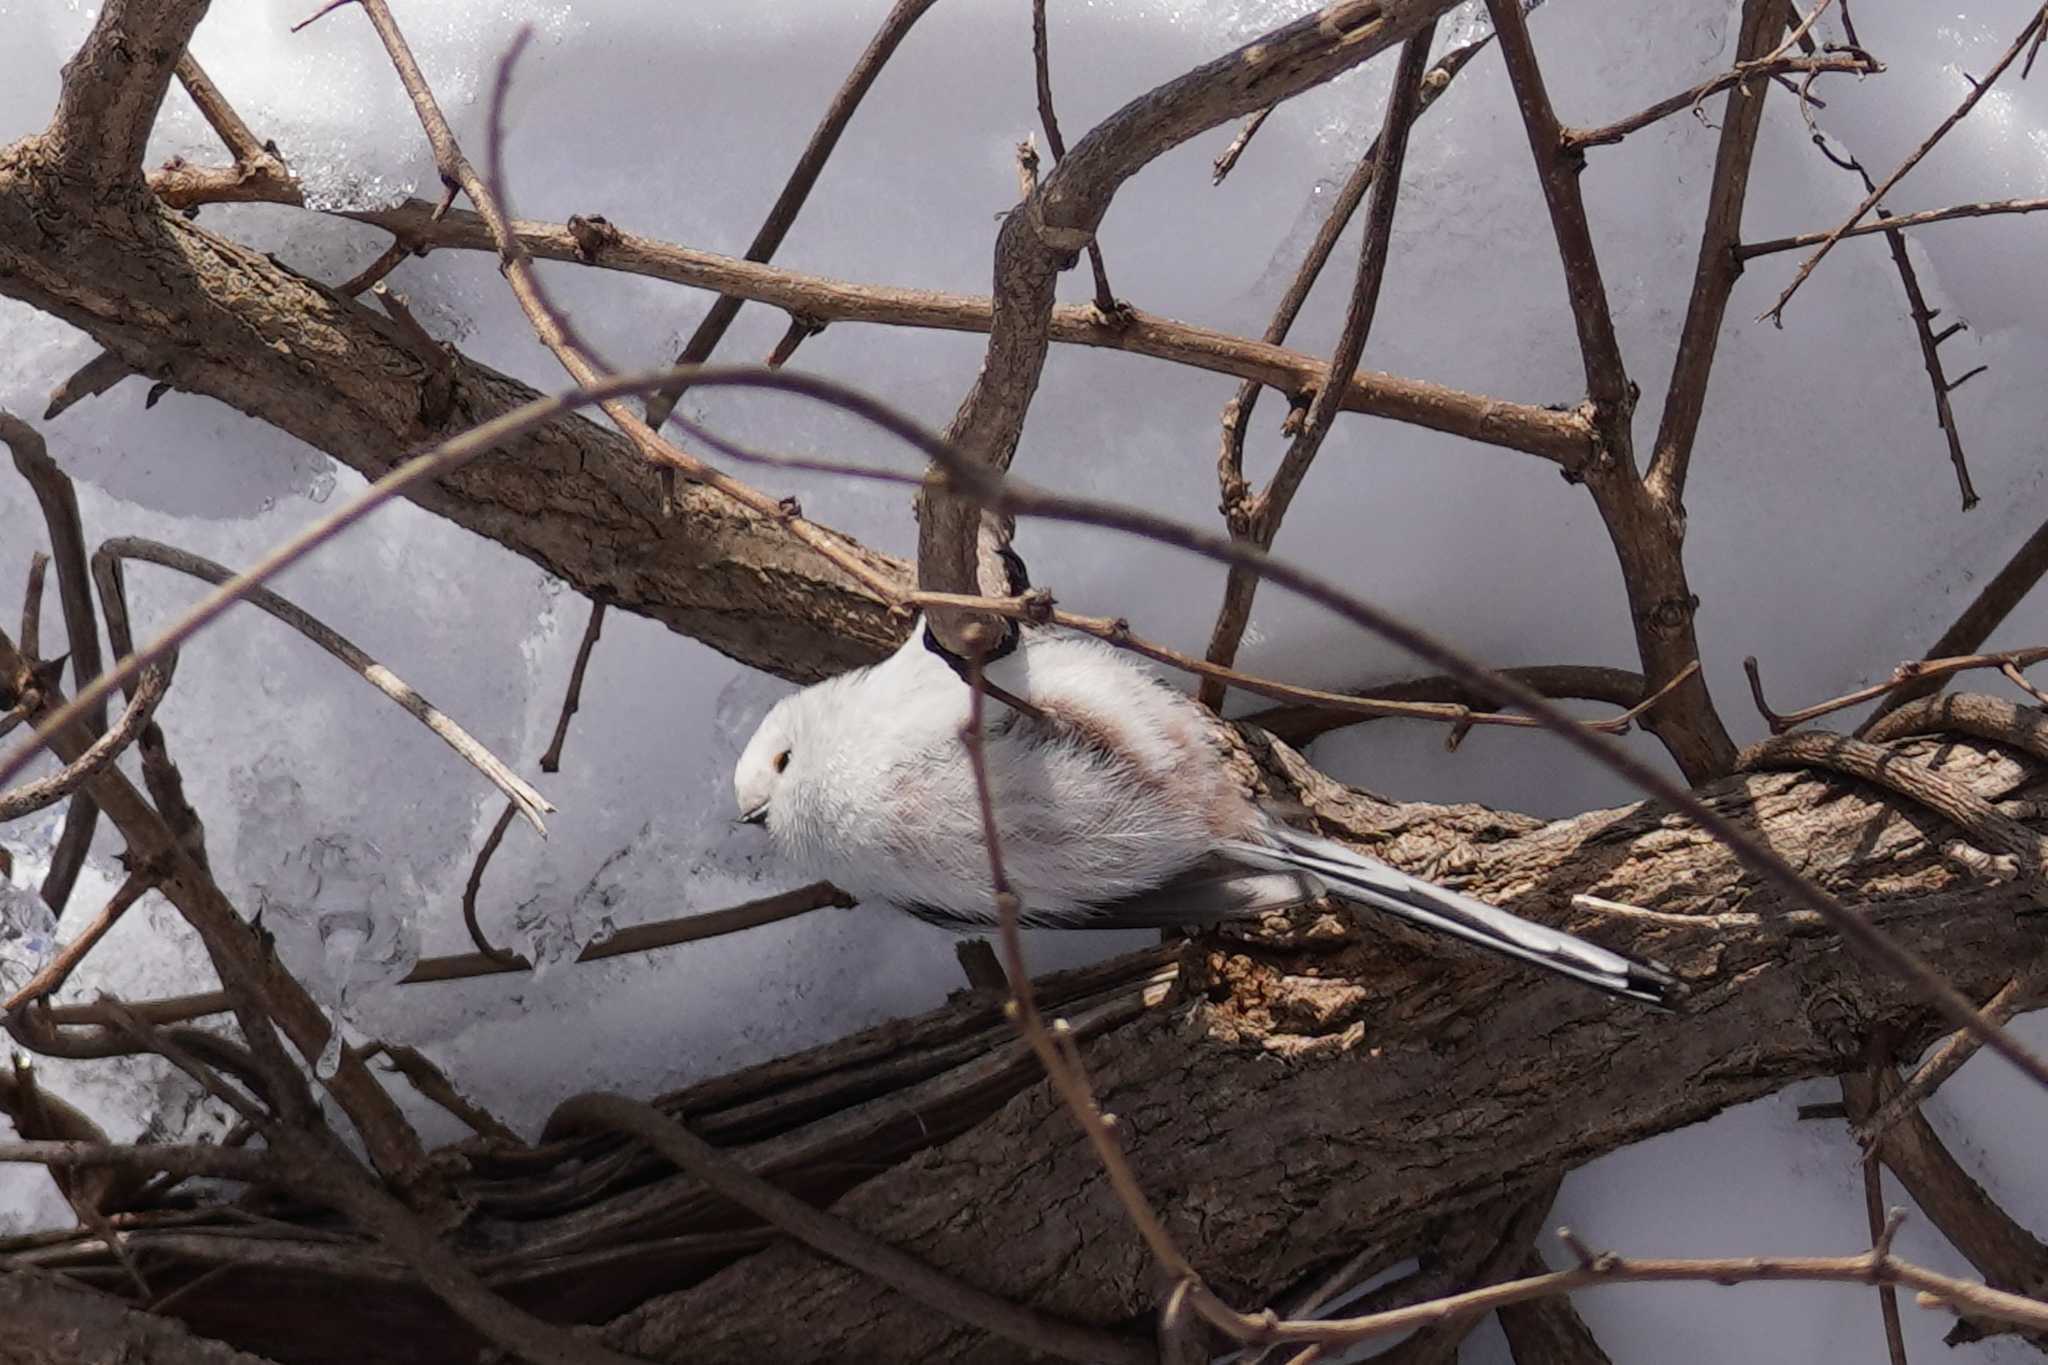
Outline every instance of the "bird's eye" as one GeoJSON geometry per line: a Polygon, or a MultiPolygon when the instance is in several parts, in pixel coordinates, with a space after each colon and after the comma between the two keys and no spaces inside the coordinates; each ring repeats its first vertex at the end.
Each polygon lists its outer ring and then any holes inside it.
{"type": "Polygon", "coordinates": [[[773,762],[774,770],[779,774],[786,770],[792,753],[787,749],[777,754],[773,762]]]}

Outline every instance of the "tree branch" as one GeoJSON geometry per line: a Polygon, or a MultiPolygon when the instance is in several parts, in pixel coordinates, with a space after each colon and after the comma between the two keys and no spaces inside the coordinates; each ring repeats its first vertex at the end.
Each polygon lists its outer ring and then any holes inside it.
{"type": "Polygon", "coordinates": [[[1753,156],[1770,82],[1763,74],[1741,76],[1759,63],[1784,31],[1786,10],[1780,0],[1745,0],[1737,42],[1736,71],[1723,112],[1695,274],[1647,478],[1653,495],[1668,506],[1682,507],[1686,481],[1727,305],[1742,266],[1734,251],[1739,239],[1753,156]]]}
{"type": "MultiPolygon", "coordinates": [[[[893,53],[935,0],[897,0],[826,109],[783,189],[746,251],[745,261],[765,263],[772,258],[793,224],[857,108],[893,53]]],[[[677,366],[707,362],[740,309],[743,297],[727,292],[715,300],[676,359],[677,366]]],[[[677,385],[650,396],[645,407],[646,425],[659,431],[683,390],[677,385]]]]}
{"type": "MultiPolygon", "coordinates": [[[[1436,24],[1433,18],[1405,42],[1390,84],[1381,130],[1370,153],[1372,196],[1362,237],[1360,260],[1344,324],[1329,367],[1333,376],[1355,372],[1369,337],[1386,268],[1410,129],[1423,104],[1423,83],[1436,24]]],[[[1334,384],[1317,392],[1304,419],[1265,489],[1244,509],[1241,528],[1233,517],[1230,530],[1263,548],[1272,546],[1292,499],[1333,426],[1341,397],[1334,384]]],[[[1250,617],[1259,579],[1251,572],[1231,571],[1206,652],[1211,663],[1232,664],[1250,617]]],[[[1241,447],[1246,404],[1244,394],[1225,412],[1225,485],[1235,473],[1241,483],[1241,447]]],[[[1220,708],[1225,692],[1206,681],[1200,699],[1213,708],[1220,708]]],[[[1293,312],[1284,301],[1274,327],[1284,332],[1293,312]]],[[[1334,245],[1333,225],[1342,228],[1335,205],[1325,230],[1334,245]]],[[[1315,278],[1306,263],[1298,280],[1315,278]]],[[[1365,175],[1363,162],[1353,181],[1365,175]]]]}
{"type": "MultiPolygon", "coordinates": [[[[994,309],[989,345],[981,371],[946,431],[946,439],[972,464],[998,471],[1009,468],[1046,356],[1056,277],[1091,239],[1118,186],[1160,154],[1208,128],[1309,89],[1405,39],[1450,6],[1450,0],[1424,0],[1389,10],[1363,0],[1345,0],[1272,32],[1131,102],[1089,132],[1005,221],[996,243],[994,309]]],[[[977,556],[980,510],[950,489],[936,476],[920,497],[919,588],[947,592],[978,592],[977,556]]],[[[970,622],[940,613],[930,624],[942,644],[965,658],[964,627],[970,622]]]]}
{"type": "MultiPolygon", "coordinates": [[[[93,607],[82,524],[73,484],[50,456],[41,434],[31,425],[0,408],[0,439],[10,447],[16,469],[31,486],[42,512],[57,571],[59,598],[64,618],[69,665],[74,683],[82,688],[100,673],[102,665],[97,622],[93,607]]],[[[88,793],[74,796],[40,893],[55,915],[61,917],[88,851],[98,821],[98,808],[88,793]]],[[[105,729],[107,708],[102,703],[87,710],[83,722],[95,732],[105,729]]]]}
{"type": "Polygon", "coordinates": [[[170,82],[191,34],[207,12],[210,0],[108,0],[80,50],[64,68],[63,82],[54,118],[45,137],[48,149],[64,174],[99,188],[141,188],[141,158],[170,82]]]}
{"type": "Polygon", "coordinates": [[[2027,24],[1982,80],[1964,76],[1972,89],[1957,106],[1880,184],[1876,185],[1844,221],[1829,233],[1799,268],[1793,279],[1770,308],[1757,319],[1781,322],[1783,308],[1834,245],[1887,195],[1984,97],[2048,19],[2048,6],[2036,10],[2027,24]]]}
{"type": "MultiPolygon", "coordinates": [[[[1660,692],[1700,660],[1694,621],[1698,603],[1689,586],[1683,562],[1684,511],[1678,501],[1659,497],[1637,473],[1631,424],[1638,391],[1626,375],[1578,181],[1584,155],[1564,148],[1560,124],[1550,102],[1519,0],[1488,0],[1527,132],[1561,260],[1587,380],[1591,421],[1599,444],[1598,456],[1579,471],[1600,512],[1619,560],[1647,688],[1660,692]]],[[[1696,783],[1729,770],[1736,751],[1712,702],[1703,673],[1696,672],[1647,714],[1646,725],[1657,735],[1689,781],[1696,783]]]]}

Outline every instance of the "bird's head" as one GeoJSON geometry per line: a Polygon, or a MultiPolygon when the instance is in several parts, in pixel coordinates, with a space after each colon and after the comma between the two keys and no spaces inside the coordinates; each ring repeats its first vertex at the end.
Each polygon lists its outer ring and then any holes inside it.
{"type": "Polygon", "coordinates": [[[765,824],[777,805],[777,797],[789,775],[795,755],[799,714],[803,693],[781,699],[766,715],[742,753],[733,774],[740,823],[765,824]]]}

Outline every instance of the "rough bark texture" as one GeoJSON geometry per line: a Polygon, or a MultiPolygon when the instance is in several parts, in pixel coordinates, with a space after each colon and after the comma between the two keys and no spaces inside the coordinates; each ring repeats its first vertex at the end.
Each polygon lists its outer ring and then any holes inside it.
{"type": "MultiPolygon", "coordinates": [[[[214,397],[298,436],[373,479],[424,446],[531,400],[537,392],[483,365],[420,352],[395,323],[258,253],[203,228],[134,189],[96,192],[71,177],[43,143],[31,141],[0,151],[0,291],[78,326],[132,367],[184,390],[214,397]]],[[[655,473],[617,432],[581,418],[566,417],[435,484],[416,499],[421,505],[530,559],[585,592],[655,618],[748,664],[792,678],[812,680],[870,660],[892,647],[903,629],[874,597],[792,538],[783,526],[701,486],[678,488],[674,513],[664,517],[655,473]]],[[[907,568],[876,554],[876,570],[908,580],[907,568]]]]}
{"type": "MultiPolygon", "coordinates": [[[[1352,1279],[1442,1244],[1442,1233],[1596,1156],[1802,1079],[1853,1070],[1874,1033],[1914,1049],[1945,1027],[1903,984],[1872,972],[1811,914],[1790,912],[1689,823],[1643,805],[1550,823],[1474,807],[1397,805],[1335,785],[1254,731],[1241,765],[1276,800],[1301,800],[1335,834],[1523,912],[1665,961],[1694,987],[1683,1010],[1660,1015],[1345,913],[1318,910],[1195,939],[1181,949],[1177,993],[1158,1003],[1160,950],[1047,982],[1046,1007],[1070,1017],[1106,1105],[1122,1119],[1141,1177],[1181,1243],[1218,1289],[1246,1307],[1294,1298],[1350,1262],[1352,1279]],[[1649,908],[1653,915],[1591,918],[1565,909],[1578,891],[1649,908]]],[[[1076,1319],[1148,1335],[1158,1284],[1094,1160],[988,994],[692,1088],[660,1104],[755,1171],[979,1286],[1076,1319]]],[[[603,1321],[615,1347],[658,1360],[1005,1360],[1018,1353],[940,1320],[847,1270],[770,1239],[748,1216],[618,1140],[579,1137],[509,1154],[464,1146],[454,1196],[472,1214],[451,1236],[458,1252],[523,1307],[559,1321],[603,1321]]],[[[1898,807],[1850,778],[1775,772],[1725,780],[1705,796],[1983,999],[2044,948],[2034,886],[1974,880],[1942,819],[1898,807]]],[[[475,1340],[387,1254],[316,1215],[301,1240],[225,1218],[141,1228],[126,1235],[159,1289],[184,1288],[173,1311],[201,1331],[291,1362],[353,1362],[361,1347],[345,1305],[375,1294],[389,1358],[415,1365],[465,1360],[475,1340]],[[225,1261],[235,1272],[195,1283],[225,1261]]],[[[1894,749],[1991,799],[2039,795],[2035,767],[1951,734],[1894,749]]],[[[59,1267],[119,1291],[126,1276],[83,1232],[7,1249],[13,1262],[59,1267]]]]}
{"type": "MultiPolygon", "coordinates": [[[[1222,1291],[1246,1306],[1263,1302],[1351,1254],[1362,1240],[1477,1207],[1537,1178],[1808,1077],[1843,1072],[1871,1027],[1896,1027],[1909,1045],[1930,1039],[1939,1022],[1900,982],[1871,973],[1810,917],[1792,914],[1690,825],[1641,806],[1546,825],[1471,808],[1396,807],[1342,790],[1276,750],[1320,817],[1404,865],[1456,877],[1480,894],[1555,921],[1576,891],[1672,912],[1672,918],[1574,922],[1601,940],[1659,956],[1695,987],[1683,1011],[1660,1016],[1459,954],[1420,952],[1327,916],[1264,943],[1206,940],[1184,965],[1192,1005],[1154,1012],[1092,1044],[1087,1057],[1105,1104],[1123,1120],[1141,1177],[1182,1244],[1222,1291]]],[[[1145,1256],[1068,1117],[1036,1086],[968,1134],[922,1153],[855,1190],[836,1206],[846,1218],[978,1284],[1090,1322],[1135,1322],[1153,1307],[1155,1288],[1145,1256]]],[[[1777,775],[1732,779],[1708,790],[1714,801],[1947,971],[1964,991],[1987,996],[2044,946],[2029,887],[1973,883],[1941,856],[1954,831],[1841,780],[1777,775]]],[[[663,1361],[1009,1359],[1017,1352],[960,1330],[803,1251],[779,1244],[684,1292],[651,1301],[606,1329],[614,1346],[663,1361]]],[[[1971,750],[1922,744],[1914,754],[1999,795],[2016,785],[2018,765],[1971,750]]]]}
{"type": "Polygon", "coordinates": [[[44,1272],[22,1271],[0,1276],[0,1365],[85,1365],[89,1362],[111,1365],[270,1365],[264,1359],[194,1336],[172,1318],[140,1312],[117,1299],[44,1272]]]}

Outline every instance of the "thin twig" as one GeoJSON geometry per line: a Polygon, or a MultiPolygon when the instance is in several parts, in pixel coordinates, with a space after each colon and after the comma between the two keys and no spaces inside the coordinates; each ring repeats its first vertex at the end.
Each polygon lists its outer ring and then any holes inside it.
{"type": "Polygon", "coordinates": [[[175,666],[176,655],[171,655],[142,674],[138,688],[114,726],[97,736],[81,755],[55,773],[9,790],[0,790],[0,823],[19,818],[66,798],[117,759],[133,743],[168,690],[175,666]]]}
{"type": "MultiPolygon", "coordinates": [[[[772,259],[796,219],[855,111],[899,45],[936,0],[896,0],[827,108],[788,179],[745,253],[744,260],[763,264],[772,259]]],[[[709,359],[740,309],[743,297],[721,292],[676,358],[677,366],[701,364],[709,359]]],[[[676,383],[651,395],[644,409],[647,426],[659,430],[668,418],[685,386],[676,383]]]]}
{"type": "MultiPolygon", "coordinates": [[[[0,440],[9,446],[16,469],[33,490],[42,514],[55,563],[72,679],[81,687],[97,676],[103,666],[88,574],[84,535],[74,485],[48,453],[45,441],[35,427],[0,409],[0,440]]],[[[98,807],[88,794],[74,797],[39,893],[54,915],[61,916],[87,856],[98,819],[98,807]]],[[[80,714],[95,734],[106,727],[105,702],[84,709],[80,714]]]]}
{"type": "Polygon", "coordinates": [[[1886,680],[1789,713],[1772,711],[1764,699],[1757,660],[1752,655],[1743,661],[1754,704],[1774,735],[1780,735],[1806,722],[1912,686],[1950,677],[1962,672],[1983,669],[2025,668],[2048,659],[2048,647],[2037,647],[1992,654],[1979,654],[1901,662],[1886,680]]]}
{"type": "MultiPolygon", "coordinates": [[[[526,819],[543,835],[547,832],[541,814],[556,808],[451,718],[349,640],[295,604],[269,590],[252,586],[240,599],[288,625],[347,666],[425,726],[508,797],[526,819]]],[[[94,574],[100,576],[115,574],[120,561],[145,562],[168,568],[218,587],[238,579],[233,570],[194,554],[159,542],[136,537],[117,537],[104,542],[93,556],[94,574]]]]}
{"type": "MultiPolygon", "coordinates": [[[[977,333],[991,330],[993,309],[990,297],[861,284],[736,259],[611,229],[599,254],[586,251],[572,224],[516,221],[511,226],[522,247],[537,259],[588,264],[764,303],[826,323],[852,322],[977,333]]],[[[1573,469],[1593,456],[1591,429],[1580,414],[1371,371],[1359,371],[1345,383],[1344,408],[1466,437],[1483,444],[1514,449],[1573,469]]],[[[1104,321],[1092,304],[1055,306],[1048,333],[1054,342],[1116,350],[1255,382],[1289,393],[1319,391],[1331,381],[1323,362],[1305,353],[1132,309],[1113,324],[1104,321]]],[[[338,215],[407,235],[436,248],[496,251],[487,223],[477,214],[459,210],[434,223],[427,202],[413,199],[395,208],[338,215]]],[[[1477,52],[1478,44],[1445,58],[1477,52]]]]}
{"type": "Polygon", "coordinates": [[[568,683],[551,741],[539,761],[541,771],[552,774],[558,771],[571,720],[579,711],[584,681],[593,651],[601,633],[606,604],[603,600],[593,600],[586,628],[575,655],[568,683]]]}
{"type": "MultiPolygon", "coordinates": [[[[462,901],[463,924],[477,950],[493,960],[508,966],[524,965],[519,955],[493,944],[480,925],[478,901],[484,873],[508,831],[516,809],[509,801],[484,841],[466,881],[462,901]]],[[[557,773],[571,718],[579,710],[584,676],[601,632],[605,603],[593,600],[585,631],[577,651],[551,743],[539,761],[542,772],[557,773]]]]}
{"type": "MultiPolygon", "coordinates": [[[[1869,75],[1882,72],[1885,68],[1866,53],[1859,52],[1812,58],[1773,57],[1753,62],[1738,62],[1736,67],[1707,81],[1658,102],[1629,117],[1595,128],[1565,128],[1562,135],[1567,149],[1617,144],[1631,134],[1675,113],[1698,106],[1711,95],[1740,84],[1788,73],[1869,75]]],[[[1727,128],[1725,115],[1721,127],[1727,128]]]]}
{"type": "MultiPolygon", "coordinates": [[[[724,936],[827,908],[849,908],[856,902],[832,885],[822,882],[728,908],[627,927],[582,949],[575,961],[585,963],[724,936]]],[[[529,971],[532,964],[521,956],[502,961],[478,952],[421,959],[397,984],[407,985],[458,980],[529,971]]],[[[129,1003],[138,1016],[161,1026],[225,1012],[230,1003],[223,992],[204,993],[129,1003]]],[[[52,1007],[47,1017],[56,1025],[106,1023],[92,1004],[52,1007]]]]}
{"type": "MultiPolygon", "coordinates": [[[[1390,85],[1381,130],[1340,195],[1266,333],[1268,340],[1284,338],[1366,185],[1371,193],[1358,268],[1345,320],[1330,366],[1332,375],[1356,371],[1371,330],[1384,277],[1410,131],[1425,102],[1428,51],[1436,28],[1433,20],[1405,43],[1390,85]]],[[[1219,475],[1225,512],[1232,532],[1267,548],[1274,543],[1287,510],[1335,421],[1338,395],[1333,386],[1318,391],[1271,479],[1257,497],[1246,497],[1242,472],[1244,434],[1258,390],[1247,385],[1224,410],[1219,475]]],[[[1234,661],[1250,618],[1258,583],[1255,575],[1235,570],[1229,575],[1206,653],[1211,662],[1228,667],[1234,661]]],[[[1213,681],[1205,681],[1199,699],[1219,710],[1227,693],[1213,681]]],[[[1438,68],[1454,75],[1456,66],[1438,68]]]]}
{"type": "MultiPolygon", "coordinates": [[[[1892,232],[1914,227],[1969,218],[2009,214],[2023,214],[2048,210],[2048,196],[1978,202],[1897,215],[1883,221],[1861,223],[1838,234],[1843,239],[1892,232]]],[[[1735,249],[1742,260],[1798,249],[1826,241],[1834,234],[1820,231],[1744,244],[1735,249]]]]}
{"type": "MultiPolygon", "coordinates": [[[[1046,0],[1032,0],[1032,44],[1038,113],[1055,164],[1066,156],[1066,145],[1060,132],[1054,108],[1049,66],[1046,0]]],[[[1106,318],[1112,318],[1119,312],[1119,304],[1109,284],[1099,242],[1091,238],[1086,248],[1094,280],[1096,306],[1106,318]]]]}
{"type": "MultiPolygon", "coordinates": [[[[1855,1127],[1852,1134],[1866,1149],[1875,1145],[1898,1120],[1920,1106],[1982,1046],[1980,1039],[1965,1029],[1951,1034],[1918,1067],[1897,1094],[1889,1098],[1876,1112],[1855,1127]]],[[[1986,1017],[2005,1023],[2034,1004],[2038,994],[2030,978],[2017,976],[1993,996],[1983,1007],[1986,1017]]]]}
{"type": "Polygon", "coordinates": [[[509,801],[500,813],[479,850],[466,880],[461,903],[462,916],[465,929],[478,951],[488,959],[509,969],[516,969],[527,965],[517,953],[493,944],[481,926],[478,904],[484,874],[515,818],[516,808],[509,801]]]}
{"type": "MultiPolygon", "coordinates": [[[[1766,81],[1738,79],[1732,83],[1723,112],[1693,283],[1645,483],[1666,509],[1682,509],[1685,487],[1727,306],[1742,266],[1732,251],[1739,238],[1753,159],[1768,88],[1766,81]]],[[[1776,0],[1745,0],[1737,43],[1737,73],[1783,30],[1785,12],[1776,0]]]]}
{"type": "MultiPolygon", "coordinates": [[[[1973,509],[1980,500],[1971,480],[1950,395],[1965,382],[1983,369],[1982,365],[1957,379],[1949,380],[1939,355],[1939,345],[1967,325],[1959,321],[1937,335],[1932,325],[1939,311],[1928,307],[1902,231],[1888,230],[1884,235],[1909,303],[1909,308],[1924,365],[1932,387],[1937,422],[1946,439],[1949,456],[1957,479],[1963,512],[1973,509]]],[[[1881,222],[1891,217],[1880,204],[1874,211],[1881,222]]]]}
{"type": "Polygon", "coordinates": [[[135,371],[126,361],[109,351],[101,351],[52,389],[42,416],[45,421],[53,420],[77,403],[105,392],[135,371]]]}
{"type": "Polygon", "coordinates": [[[37,661],[42,658],[40,631],[49,555],[38,549],[32,552],[24,590],[24,602],[21,619],[20,647],[24,655],[37,661]]]}
{"type": "Polygon", "coordinates": [[[1782,324],[1782,309],[1835,244],[1868,213],[1938,144],[1948,131],[1968,115],[1993,86],[2048,19],[2048,5],[2036,10],[2023,30],[1982,81],[1964,76],[1971,89],[1960,103],[1882,182],[1878,184],[1839,226],[1828,234],[1799,268],[1790,284],[1784,289],[1773,305],[1756,320],[1782,324]]]}
{"type": "MultiPolygon", "coordinates": [[[[1049,1028],[1039,1011],[1021,937],[1022,904],[1007,876],[986,762],[983,723],[982,648],[976,648],[968,657],[970,712],[960,737],[973,774],[996,915],[1000,950],[1012,997],[1005,1012],[1036,1056],[1061,1100],[1091,1145],[1120,1204],[1168,1278],[1189,1287],[1190,1300],[1199,1278],[1146,1198],[1119,1140],[1112,1131],[1113,1119],[1101,1109],[1081,1065],[1078,1050],[1060,1047],[1054,1035],[1064,1020],[1049,1028]]],[[[970,641],[980,646],[985,636],[970,631],[970,641]]]]}
{"type": "Polygon", "coordinates": [[[1252,139],[1270,116],[1276,106],[1269,105],[1250,115],[1237,134],[1226,148],[1212,163],[1212,184],[1218,186],[1228,177],[1252,139]]]}
{"type": "Polygon", "coordinates": [[[89,952],[140,898],[156,887],[157,878],[145,871],[130,874],[109,900],[99,915],[72,939],[22,987],[0,1003],[0,1014],[10,1014],[24,1006],[53,994],[60,988],[89,952]]]}
{"type": "Polygon", "coordinates": [[[1488,0],[1488,8],[1528,135],[1563,267],[1595,419],[1614,458],[1626,463],[1631,446],[1626,424],[1633,407],[1632,389],[1626,373],[1574,165],[1565,153],[1562,129],[1549,99],[1519,0],[1488,0]]]}
{"type": "Polygon", "coordinates": [[[1960,1316],[1991,1318],[2037,1328],[2048,1327],[2048,1303],[1935,1272],[1891,1255],[1889,1234],[1896,1229],[1899,1213],[1895,1209],[1870,1252],[1840,1257],[1760,1257],[1705,1259],[1635,1259],[1600,1253],[1573,1269],[1508,1281],[1490,1287],[1364,1317],[1315,1322],[1244,1319],[1242,1339],[1250,1342],[1295,1341],[1344,1346],[1397,1332],[1496,1310],[1503,1306],[1598,1285],[1649,1282],[1699,1282],[1729,1285],[1753,1282],[1794,1281],[1877,1284],[1897,1282],[1919,1290],[1921,1307],[1946,1308],[1960,1316]]]}
{"type": "MultiPolygon", "coordinates": [[[[2043,522],[1986,584],[1955,621],[1927,651],[1927,660],[1970,654],[1981,646],[2048,571],[2048,522],[2043,522]]],[[[1859,735],[1894,710],[1940,689],[1946,676],[1920,677],[1890,693],[1858,730],[1859,735]]]]}
{"type": "Polygon", "coordinates": [[[34,1164],[59,1169],[91,1169],[106,1168],[146,1173],[171,1172],[202,1178],[235,1180],[258,1184],[279,1182],[279,1164],[271,1154],[215,1145],[180,1145],[155,1143],[139,1145],[62,1141],[0,1142],[0,1163],[34,1164]]]}
{"type": "Polygon", "coordinates": [[[365,1061],[379,1054],[387,1058],[395,1070],[404,1075],[417,1091],[465,1124],[479,1135],[513,1147],[524,1147],[524,1143],[508,1126],[459,1091],[440,1068],[415,1047],[378,1043],[361,1051],[365,1061]]]}

